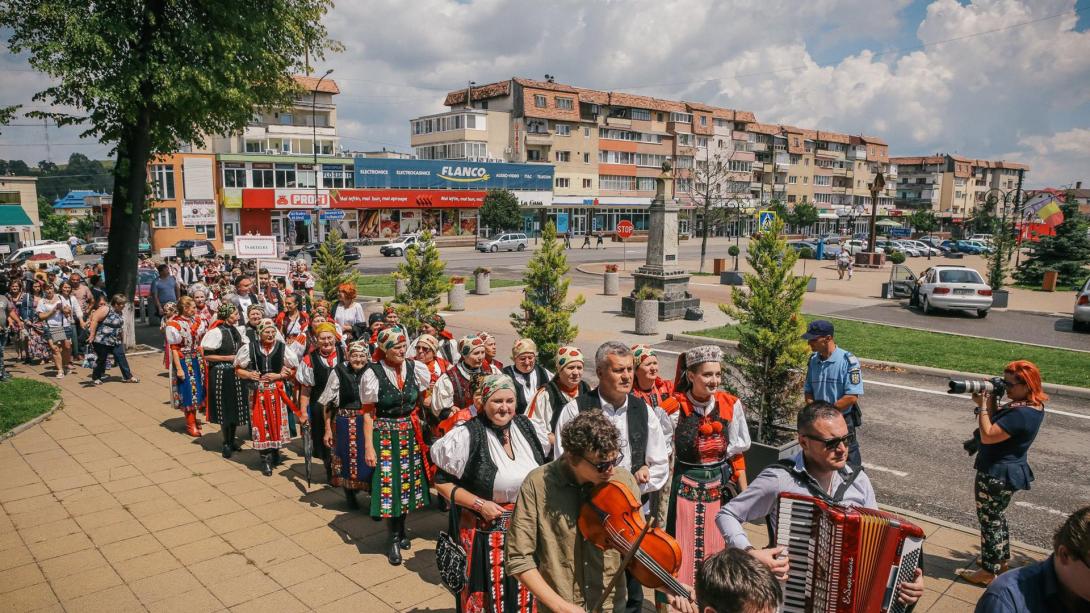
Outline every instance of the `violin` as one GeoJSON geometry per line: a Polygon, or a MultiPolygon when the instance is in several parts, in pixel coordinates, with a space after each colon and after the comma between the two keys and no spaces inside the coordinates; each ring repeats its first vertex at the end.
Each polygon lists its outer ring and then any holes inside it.
{"type": "Polygon", "coordinates": [[[689,591],[675,578],[682,564],[682,552],[676,540],[660,528],[648,525],[640,514],[641,505],[626,486],[618,481],[609,481],[595,488],[588,501],[583,504],[577,523],[581,535],[600,549],[615,549],[627,559],[627,569],[643,586],[664,591],[687,600],[692,599],[689,591]]]}

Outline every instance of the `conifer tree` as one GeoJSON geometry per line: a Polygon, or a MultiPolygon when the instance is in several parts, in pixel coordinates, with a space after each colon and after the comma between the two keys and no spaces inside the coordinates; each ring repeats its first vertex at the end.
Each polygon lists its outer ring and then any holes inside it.
{"type": "Polygon", "coordinates": [[[1030,256],[1020,264],[1015,275],[1017,282],[1039,287],[1043,280],[1044,272],[1048,270],[1058,271],[1058,286],[1065,289],[1085,281],[1090,272],[1090,222],[1086,215],[1080,213],[1072,193],[1068,192],[1061,207],[1065,220],[1055,228],[1055,236],[1042,236],[1038,241],[1029,243],[1030,256]]]}
{"type": "Polygon", "coordinates": [[[566,302],[570,281],[565,276],[569,269],[562,243],[557,240],[556,226],[550,221],[545,228],[541,245],[529,262],[527,270],[524,274],[524,297],[520,305],[523,313],[511,313],[511,323],[519,336],[533,339],[539,348],[538,362],[549,369],[554,368],[555,355],[560,346],[571,343],[578,335],[578,327],[571,323],[571,316],[586,301],[580,294],[572,302],[566,302]]]}
{"type": "Polygon", "coordinates": [[[808,280],[808,276],[796,276],[792,270],[799,254],[787,246],[783,235],[784,221],[778,218],[767,231],[760,233],[750,244],[746,259],[755,272],[743,274],[748,291],[732,290],[731,304],[720,304],[718,308],[736,321],[739,335],[738,354],[724,358],[737,385],[731,386],[739,392],[757,430],[757,441],[768,444],[777,443],[775,426],[783,424],[794,425],[793,415],[801,404],[800,394],[809,352],[806,342],[800,339],[804,329],[801,310],[808,280]]]}
{"type": "Polygon", "coordinates": [[[338,230],[334,229],[326,234],[325,240],[318,250],[317,257],[314,263],[315,286],[327,300],[333,301],[337,300],[337,288],[340,284],[348,282],[355,284],[359,279],[359,273],[350,267],[345,258],[345,250],[344,243],[338,230]]]}
{"type": "Polygon", "coordinates": [[[398,274],[407,281],[407,290],[396,298],[398,303],[395,307],[401,321],[409,330],[416,331],[424,319],[437,313],[442,293],[448,289],[449,283],[444,275],[445,263],[441,260],[438,249],[429,230],[425,230],[421,235],[418,243],[410,246],[406,252],[404,261],[398,267],[398,274]]]}

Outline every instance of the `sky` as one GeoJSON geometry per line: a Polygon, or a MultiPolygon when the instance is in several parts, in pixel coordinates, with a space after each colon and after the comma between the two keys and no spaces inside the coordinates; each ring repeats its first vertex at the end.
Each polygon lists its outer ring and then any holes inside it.
{"type": "MultiPolygon", "coordinates": [[[[566,84],[711,104],[755,112],[760,122],[878,136],[889,142],[891,155],[958,154],[981,159],[1003,159],[1030,164],[1027,187],[1059,186],[1090,179],[1090,0],[554,0],[547,2],[524,0],[343,0],[325,17],[331,36],[346,47],[316,68],[316,73],[332,67],[342,93],[338,97],[338,131],[346,148],[361,151],[385,148],[409,152],[409,118],[442,111],[446,91],[520,76],[541,79],[547,73],[566,84]]],[[[5,52],[0,57],[0,105],[22,103],[49,81],[29,68],[24,58],[5,52]]],[[[45,160],[44,128],[39,124],[0,128],[0,159],[45,160]]],[[[62,163],[72,151],[105,158],[110,146],[80,141],[74,128],[49,128],[50,159],[62,163]]]]}

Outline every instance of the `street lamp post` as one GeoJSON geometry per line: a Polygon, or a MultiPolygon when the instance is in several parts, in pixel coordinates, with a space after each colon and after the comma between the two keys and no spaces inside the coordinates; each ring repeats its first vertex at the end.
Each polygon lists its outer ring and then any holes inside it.
{"type": "Polygon", "coordinates": [[[313,180],[314,192],[314,199],[315,227],[320,229],[319,183],[318,160],[318,148],[316,136],[316,95],[321,84],[334,70],[329,68],[316,83],[312,91],[311,117],[312,125],[312,148],[313,160],[312,171],[314,174],[313,180]]]}
{"type": "Polygon", "coordinates": [[[881,265],[881,258],[875,248],[877,243],[877,235],[876,222],[878,203],[878,194],[885,188],[885,179],[880,164],[877,173],[875,177],[869,186],[871,197],[871,209],[869,225],[869,246],[870,252],[868,264],[876,266],[881,265]]]}

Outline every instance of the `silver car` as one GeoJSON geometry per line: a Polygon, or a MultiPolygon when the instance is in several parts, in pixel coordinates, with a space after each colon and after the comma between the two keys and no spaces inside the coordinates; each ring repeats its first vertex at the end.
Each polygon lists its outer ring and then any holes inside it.
{"type": "Polygon", "coordinates": [[[522,251],[526,249],[528,242],[527,234],[521,233],[504,233],[483,241],[479,241],[476,245],[476,249],[481,252],[514,251],[522,251]]]}
{"type": "Polygon", "coordinates": [[[918,292],[918,302],[924,314],[931,314],[936,309],[967,310],[974,311],[979,318],[985,318],[992,305],[992,289],[984,281],[977,271],[971,268],[958,266],[937,266],[927,270],[919,281],[918,292]]]}
{"type": "Polygon", "coordinates": [[[1077,295],[1076,299],[1076,303],[1073,310],[1073,328],[1077,331],[1090,331],[1090,279],[1089,277],[1077,295]]]}

